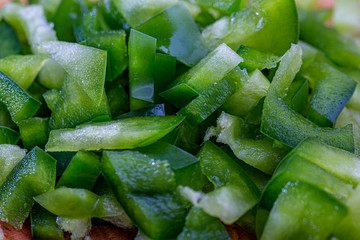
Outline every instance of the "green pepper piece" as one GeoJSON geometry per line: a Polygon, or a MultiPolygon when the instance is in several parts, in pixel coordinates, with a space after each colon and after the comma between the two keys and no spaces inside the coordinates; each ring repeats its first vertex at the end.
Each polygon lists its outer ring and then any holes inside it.
{"type": "Polygon", "coordinates": [[[340,202],[325,192],[307,183],[297,181],[295,182],[289,182],[282,190],[271,211],[260,240],[275,240],[288,239],[327,239],[335,228],[347,214],[347,208],[340,202]]]}
{"type": "Polygon", "coordinates": [[[61,0],[61,1],[56,11],[52,20],[53,20],[54,24],[54,28],[60,41],[65,41],[74,42],[75,38],[73,32],[73,27],[76,20],[79,16],[81,12],[86,12],[87,8],[83,1],[71,0],[61,0]]]}
{"type": "Polygon", "coordinates": [[[101,218],[111,216],[117,216],[122,209],[113,196],[99,196],[90,191],[85,189],[61,187],[54,190],[43,193],[34,197],[34,200],[50,212],[56,215],[67,218],[76,219],[81,219],[95,217],[101,218]],[[110,208],[108,204],[111,200],[113,204],[110,208]]]}
{"type": "Polygon", "coordinates": [[[235,51],[245,60],[239,64],[240,69],[246,68],[248,72],[252,72],[256,69],[260,70],[267,69],[271,69],[276,67],[278,62],[280,61],[280,58],[270,52],[267,52],[261,51],[257,49],[245,46],[241,46],[235,51]]]}
{"type": "Polygon", "coordinates": [[[174,238],[181,230],[183,226],[186,214],[185,208],[175,193],[171,191],[175,189],[175,179],[170,177],[173,173],[168,164],[158,163],[152,159],[136,152],[124,151],[126,152],[111,152],[105,151],[102,158],[103,166],[103,173],[105,178],[111,187],[120,203],[126,212],[140,230],[150,237],[157,239],[163,239],[174,238]],[[141,172],[134,167],[130,172],[128,166],[120,163],[128,162],[132,160],[136,160],[136,162],[149,162],[146,164],[148,171],[141,172]],[[152,191],[163,193],[148,195],[140,192],[143,190],[149,193],[152,191]],[[139,187],[137,193],[133,193],[126,191],[130,187],[130,191],[136,191],[131,187],[139,187]],[[152,184],[146,189],[147,184],[143,185],[149,179],[152,184]],[[138,175],[147,174],[139,179],[138,175]],[[149,171],[157,174],[154,177],[149,171]],[[157,168],[161,172],[156,172],[157,168]],[[167,166],[167,170],[163,168],[167,166]],[[162,173],[170,173],[168,174],[160,174],[162,173]],[[151,162],[155,163],[153,166],[151,162]]]}
{"type": "Polygon", "coordinates": [[[97,117],[105,115],[110,115],[110,111],[108,103],[106,94],[104,89],[102,89],[103,92],[101,101],[99,105],[96,105],[93,100],[89,98],[87,94],[83,90],[76,82],[76,81],[67,74],[62,90],[60,91],[59,96],[54,104],[52,114],[50,118],[50,129],[57,129],[61,128],[74,127],[78,125],[89,121],[97,117]]]}
{"type": "Polygon", "coordinates": [[[316,13],[306,13],[308,14],[302,12],[303,17],[300,17],[300,33],[301,39],[307,42],[323,51],[328,58],[338,65],[343,67],[360,69],[360,51],[354,42],[341,34],[335,29],[330,27],[325,26],[323,22],[316,13]]]}
{"type": "Polygon", "coordinates": [[[265,99],[261,124],[261,132],[267,136],[277,140],[288,146],[294,147],[303,140],[309,137],[314,137],[324,142],[343,149],[353,152],[354,150],[354,142],[352,128],[350,125],[346,127],[337,129],[325,128],[319,127],[293,110],[285,103],[283,99],[286,95],[288,89],[301,65],[301,48],[297,45],[292,45],[291,49],[282,57],[282,60],[274,78],[270,86],[267,97],[265,99]]]}
{"type": "Polygon", "coordinates": [[[182,232],[177,238],[179,240],[186,240],[208,239],[227,240],[231,240],[225,228],[217,218],[210,216],[206,213],[200,208],[196,207],[192,207],[186,218],[185,226],[182,232]]]}
{"type": "Polygon", "coordinates": [[[267,174],[272,174],[280,160],[286,155],[286,151],[283,150],[274,146],[274,142],[268,138],[255,133],[254,137],[254,129],[256,132],[256,127],[246,124],[243,119],[223,112],[217,120],[217,128],[209,130],[211,135],[213,130],[218,137],[217,142],[223,143],[229,145],[236,157],[267,174]]]}
{"type": "Polygon", "coordinates": [[[150,157],[161,160],[167,161],[170,165],[175,174],[176,185],[188,186],[195,190],[200,190],[202,187],[202,180],[199,162],[199,159],[185,151],[171,144],[160,141],[155,142],[155,143],[145,147],[139,148],[136,150],[150,157]]]}
{"type": "Polygon", "coordinates": [[[260,196],[260,191],[243,169],[230,157],[212,142],[207,141],[199,151],[198,155],[202,172],[214,184],[215,190],[199,201],[198,204],[203,204],[203,209],[210,214],[218,217],[227,224],[233,223],[240,217],[257,204],[260,196]],[[220,206],[215,203],[222,203],[220,206]]]}
{"type": "Polygon", "coordinates": [[[10,55],[18,54],[20,51],[21,46],[19,41],[13,29],[10,25],[5,22],[0,20],[0,58],[2,58],[6,57],[10,55]]]}
{"type": "Polygon", "coordinates": [[[0,144],[0,162],[2,167],[0,173],[0,186],[3,184],[7,177],[19,162],[23,159],[26,154],[26,150],[25,149],[21,149],[20,147],[16,145],[4,144],[0,144]]]}
{"type": "Polygon", "coordinates": [[[337,70],[331,66],[325,63],[313,62],[307,69],[303,70],[303,76],[309,80],[312,88],[312,95],[307,113],[307,118],[322,127],[332,127],[341,111],[349,101],[355,90],[357,83],[345,74],[337,70]]]}
{"type": "Polygon", "coordinates": [[[100,157],[94,153],[82,151],[79,151],[72,159],[63,173],[56,185],[57,188],[63,186],[71,188],[82,188],[90,190],[92,189],[99,175],[101,170],[100,157]]]}
{"type": "Polygon", "coordinates": [[[222,107],[224,111],[230,114],[238,116],[244,116],[257,106],[261,98],[266,97],[270,84],[269,80],[257,69],[248,75],[246,70],[237,70],[240,80],[241,84],[237,84],[237,87],[235,92],[225,103],[222,107]]]}
{"type": "Polygon", "coordinates": [[[159,95],[169,101],[177,107],[183,107],[190,101],[196,97],[210,85],[218,82],[221,80],[242,61],[242,58],[239,56],[226,45],[222,44],[201,60],[198,64],[176,79],[176,81],[171,85],[169,89],[159,95]]]}
{"type": "Polygon", "coordinates": [[[60,240],[64,239],[63,232],[62,230],[56,222],[56,215],[52,214],[42,207],[39,204],[35,203],[31,211],[30,217],[31,219],[31,227],[32,237],[34,238],[43,239],[60,240]]]}
{"type": "Polygon", "coordinates": [[[56,173],[56,160],[39,148],[35,147],[19,162],[7,178],[0,188],[0,219],[9,223],[17,228],[21,228],[31,209],[34,202],[33,197],[40,194],[48,191],[54,188],[56,173]]]}
{"type": "Polygon", "coordinates": [[[292,152],[295,153],[304,158],[319,166],[327,171],[331,173],[338,178],[343,180],[356,186],[360,183],[360,176],[357,174],[360,170],[360,158],[358,155],[350,153],[341,149],[333,147],[315,139],[307,139],[299,144],[292,152]]]}
{"type": "Polygon", "coordinates": [[[124,0],[113,0],[114,4],[128,23],[133,28],[151,18],[167,8],[177,3],[177,0],[152,0],[144,2],[145,1],[137,0],[130,1],[124,0]]]}
{"type": "Polygon", "coordinates": [[[0,96],[0,101],[5,104],[10,114],[12,119],[15,123],[19,123],[20,121],[28,118],[34,115],[39,108],[41,103],[33,98],[15,82],[2,72],[0,70],[0,89],[2,89],[0,96]]]}
{"type": "Polygon", "coordinates": [[[105,159],[117,159],[116,165],[114,167],[122,170],[116,173],[123,180],[118,183],[123,192],[138,193],[148,194],[149,195],[166,193],[175,191],[176,187],[174,173],[171,169],[169,163],[165,160],[158,160],[138,152],[126,151],[121,152],[106,152],[105,159]],[[142,172],[141,169],[147,170],[142,172]]]}
{"type": "Polygon", "coordinates": [[[103,91],[105,79],[107,56],[107,52],[105,51],[73,43],[54,41],[50,41],[48,42],[44,42],[37,46],[36,49],[39,53],[47,54],[61,65],[70,76],[89,97],[96,105],[100,105],[103,95],[103,91]]]}
{"type": "Polygon", "coordinates": [[[20,138],[19,133],[10,128],[4,126],[0,126],[0,144],[17,144],[20,138]]]}
{"type": "Polygon", "coordinates": [[[289,181],[297,181],[306,182],[315,186],[327,192],[338,199],[342,201],[346,200],[351,194],[353,192],[352,185],[348,184],[325,170],[319,166],[303,158],[296,154],[292,154],[281,161],[272,178],[264,189],[260,202],[260,206],[268,210],[270,210],[279,194],[280,194],[282,190],[289,181]]]}
{"type": "Polygon", "coordinates": [[[216,82],[208,86],[198,97],[193,100],[183,108],[178,111],[177,114],[179,116],[186,116],[185,120],[192,128],[198,125],[206,119],[228,100],[235,91],[235,84],[226,78],[225,78],[219,82],[216,82]]]}
{"type": "Polygon", "coordinates": [[[41,146],[43,147],[47,143],[49,134],[49,119],[47,118],[28,118],[28,119],[21,121],[19,125],[20,135],[25,148],[27,149],[31,149],[36,146],[41,146]]]}
{"type": "Polygon", "coordinates": [[[88,150],[111,149],[129,149],[148,145],[153,143],[167,134],[180,124],[184,119],[183,117],[171,116],[165,116],[163,117],[137,117],[118,120],[109,122],[85,124],[81,125],[74,129],[64,129],[54,130],[50,132],[49,141],[46,146],[47,151],[78,151],[81,149],[88,150]]]}
{"type": "Polygon", "coordinates": [[[279,56],[283,55],[292,43],[297,43],[299,38],[298,19],[296,5],[294,0],[280,0],[276,1],[270,0],[262,0],[258,1],[253,1],[246,7],[228,16],[222,18],[213,24],[208,26],[202,33],[211,50],[222,43],[227,43],[233,50],[237,50],[242,45],[250,47],[263,51],[270,52],[279,56]]]}
{"type": "Polygon", "coordinates": [[[130,106],[130,110],[137,110],[146,107],[152,106],[154,102],[154,73],[156,50],[156,39],[135,30],[131,28],[129,43],[129,84],[130,106]]]}
{"type": "Polygon", "coordinates": [[[187,8],[181,4],[177,4],[168,8],[152,18],[136,27],[136,29],[157,39],[157,49],[165,53],[177,58],[177,60],[188,66],[192,66],[199,62],[204,57],[207,55],[208,51],[206,44],[199,31],[196,24],[187,8]]]}

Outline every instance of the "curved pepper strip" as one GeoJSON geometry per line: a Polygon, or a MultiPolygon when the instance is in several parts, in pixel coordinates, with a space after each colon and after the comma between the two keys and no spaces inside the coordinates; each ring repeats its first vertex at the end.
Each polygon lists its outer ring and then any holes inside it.
{"type": "MultiPolygon", "coordinates": [[[[157,39],[157,49],[172,56],[177,58],[177,60],[188,66],[193,66],[208,54],[208,48],[189,10],[182,4],[178,3],[166,9],[159,14],[153,17],[147,21],[137,26],[135,29],[157,39]]],[[[132,2],[131,0],[126,2],[132,2]]],[[[155,2],[160,2],[159,0],[155,2]]]]}
{"type": "Polygon", "coordinates": [[[217,128],[211,128],[209,134],[213,134],[218,135],[217,142],[223,143],[229,145],[236,157],[267,174],[272,174],[280,160],[286,155],[286,151],[273,146],[274,142],[270,139],[263,136],[259,137],[247,136],[246,130],[251,126],[246,124],[244,120],[238,117],[223,112],[217,120],[217,128]]]}
{"type": "Polygon", "coordinates": [[[0,70],[0,101],[5,104],[11,116],[12,120],[16,123],[18,123],[23,120],[33,116],[37,111],[40,107],[41,103],[32,97],[14,81],[2,72],[0,70]]]}
{"type": "Polygon", "coordinates": [[[17,144],[20,138],[19,133],[10,128],[2,126],[0,126],[0,144],[17,144]]]}
{"type": "Polygon", "coordinates": [[[303,140],[309,137],[314,137],[330,145],[352,152],[354,151],[354,141],[352,127],[351,125],[341,128],[336,129],[328,128],[321,128],[312,122],[290,108],[284,101],[284,97],[286,96],[288,89],[300,67],[302,62],[301,57],[301,48],[297,45],[293,45],[284,56],[270,86],[267,97],[265,99],[261,124],[261,132],[269,137],[279,141],[288,146],[294,147],[303,140]]]}
{"type": "Polygon", "coordinates": [[[51,152],[64,151],[94,150],[107,149],[130,149],[148,145],[163,137],[179,125],[184,119],[184,117],[170,116],[163,116],[161,117],[138,117],[130,118],[107,122],[84,124],[72,129],[62,129],[54,130],[50,132],[49,140],[46,146],[46,150],[51,152]]]}
{"type": "Polygon", "coordinates": [[[322,127],[332,127],[340,113],[352,96],[355,90],[357,83],[345,74],[326,63],[314,62],[306,69],[302,73],[305,78],[309,80],[312,88],[312,94],[307,114],[307,118],[322,127]]]}
{"type": "Polygon", "coordinates": [[[50,212],[56,215],[67,218],[81,219],[88,218],[97,217],[99,218],[113,216],[119,216],[122,212],[122,208],[116,200],[114,196],[106,196],[108,195],[99,196],[86,189],[72,188],[62,187],[54,190],[46,192],[40,195],[34,197],[35,201],[50,212]]]}
{"type": "Polygon", "coordinates": [[[39,148],[35,147],[19,162],[5,181],[0,188],[0,219],[9,223],[17,228],[21,228],[25,220],[30,212],[34,202],[33,197],[51,190],[54,189],[56,174],[56,160],[39,148]]]}

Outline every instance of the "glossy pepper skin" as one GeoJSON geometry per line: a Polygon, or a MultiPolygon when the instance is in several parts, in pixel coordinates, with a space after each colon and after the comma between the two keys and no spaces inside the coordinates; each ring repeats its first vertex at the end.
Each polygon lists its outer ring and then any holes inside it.
{"type": "Polygon", "coordinates": [[[301,57],[301,48],[297,45],[293,45],[283,57],[279,67],[270,86],[267,97],[265,99],[261,124],[261,132],[266,135],[283,143],[288,146],[294,147],[303,140],[309,137],[315,137],[333,146],[338,147],[353,152],[354,150],[354,143],[352,127],[350,125],[343,128],[334,129],[330,128],[322,128],[297,113],[288,106],[284,101],[288,88],[299,70],[302,62],[301,57]]]}
{"type": "Polygon", "coordinates": [[[201,59],[207,55],[208,51],[206,44],[200,33],[196,24],[187,8],[181,4],[176,4],[166,9],[159,14],[151,18],[147,21],[137,26],[135,29],[146,34],[156,38],[158,42],[157,49],[172,56],[177,58],[177,60],[189,66],[192,66],[199,62],[201,59]]]}
{"type": "Polygon", "coordinates": [[[20,121],[28,118],[33,116],[39,108],[41,104],[40,102],[33,98],[23,89],[14,81],[2,72],[0,70],[0,90],[1,88],[0,97],[0,101],[5,104],[10,114],[12,119],[15,123],[19,123],[20,121]]]}
{"type": "Polygon", "coordinates": [[[104,177],[114,192],[118,200],[130,218],[141,231],[151,238],[159,239],[174,238],[180,233],[185,221],[186,213],[185,207],[175,192],[176,186],[174,173],[166,161],[157,160],[135,151],[124,151],[120,152],[104,151],[102,160],[104,177]],[[147,171],[142,171],[139,169],[147,169],[147,171]]]}
{"type": "Polygon", "coordinates": [[[19,162],[7,178],[0,188],[0,218],[18,228],[21,228],[23,223],[29,214],[34,203],[33,197],[53,189],[55,185],[56,171],[56,160],[39,148],[35,147],[19,162]]]}

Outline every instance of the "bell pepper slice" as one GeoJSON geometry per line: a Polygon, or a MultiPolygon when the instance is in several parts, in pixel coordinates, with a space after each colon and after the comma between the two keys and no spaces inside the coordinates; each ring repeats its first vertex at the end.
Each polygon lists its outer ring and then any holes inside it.
{"type": "Polygon", "coordinates": [[[0,126],[0,144],[17,144],[20,138],[19,133],[10,128],[4,126],[0,126]]]}
{"type": "Polygon", "coordinates": [[[345,182],[328,172],[324,169],[308,160],[303,158],[297,154],[293,154],[283,159],[276,170],[272,178],[264,189],[260,203],[261,207],[270,210],[281,191],[289,181],[296,181],[296,180],[309,183],[327,192],[341,201],[345,202],[346,199],[352,194],[353,190],[352,185],[345,182]]]}
{"type": "Polygon", "coordinates": [[[225,78],[219,82],[216,82],[208,86],[202,93],[183,108],[178,111],[177,114],[179,116],[186,116],[185,120],[191,127],[195,127],[205,120],[220,107],[228,100],[235,91],[235,83],[225,78]]]}
{"type": "Polygon", "coordinates": [[[144,107],[148,107],[153,105],[154,101],[154,73],[156,50],[156,39],[133,29],[132,28],[130,32],[129,47],[129,83],[130,105],[130,110],[137,110],[144,107]]]}
{"type": "Polygon", "coordinates": [[[55,185],[56,171],[56,160],[39,148],[35,147],[19,162],[7,178],[0,188],[0,219],[9,223],[17,228],[21,228],[25,220],[30,212],[34,202],[33,197],[53,189],[55,185]]]}
{"type": "Polygon", "coordinates": [[[222,43],[227,43],[233,50],[237,50],[242,45],[250,47],[263,51],[267,51],[279,56],[283,55],[292,43],[297,43],[299,36],[297,11],[295,1],[283,0],[279,1],[265,0],[261,0],[248,4],[250,5],[238,11],[233,13],[229,16],[224,17],[205,28],[202,34],[211,50],[222,43]],[[284,13],[279,16],[279,12],[284,13]]]}
{"type": "Polygon", "coordinates": [[[225,228],[217,218],[210,216],[206,213],[200,208],[196,207],[192,207],[188,214],[186,218],[185,226],[182,232],[177,238],[179,240],[183,240],[210,239],[227,240],[231,240],[225,228]]]}
{"type": "Polygon", "coordinates": [[[174,83],[172,83],[168,90],[164,91],[159,95],[161,96],[173,104],[178,107],[183,107],[191,100],[196,97],[210,85],[218,82],[221,80],[242,61],[242,58],[239,56],[226,45],[222,44],[199,62],[198,64],[176,79],[174,83]]]}
{"type": "Polygon", "coordinates": [[[173,191],[176,186],[174,176],[168,164],[145,156],[136,152],[125,151],[123,152],[116,152],[104,151],[102,160],[104,177],[111,187],[120,203],[126,212],[140,230],[145,234],[151,238],[173,238],[180,232],[183,226],[186,214],[186,209],[177,196],[173,191]],[[142,164],[149,171],[141,172],[135,166],[137,162],[142,164]],[[143,182],[149,180],[152,184],[148,185],[143,182]],[[126,162],[131,164],[133,167],[122,164],[126,162]],[[152,192],[156,194],[145,194],[152,192]],[[139,178],[139,174],[144,177],[139,178]],[[134,169],[129,171],[130,167],[134,169]],[[136,162],[131,163],[134,159],[136,162]]]}
{"type": "Polygon", "coordinates": [[[54,214],[65,218],[78,219],[82,219],[87,218],[96,217],[100,218],[110,216],[117,216],[122,209],[119,204],[113,196],[99,196],[90,191],[85,189],[61,187],[54,190],[43,193],[34,197],[34,200],[50,212],[54,214]],[[110,200],[112,205],[108,205],[110,200]]]}
{"type": "Polygon", "coordinates": [[[261,135],[251,136],[246,132],[250,129],[254,132],[254,127],[249,124],[246,124],[244,120],[238,117],[223,112],[217,120],[217,128],[210,128],[208,135],[217,135],[217,142],[223,143],[229,145],[236,157],[267,174],[272,174],[280,160],[286,155],[286,151],[280,148],[274,147],[274,142],[270,139],[261,135]]]}
{"type": "Polygon", "coordinates": [[[195,22],[187,8],[181,4],[176,4],[166,9],[159,14],[151,18],[147,21],[137,26],[135,29],[157,39],[157,48],[158,50],[177,58],[177,60],[188,66],[192,66],[199,62],[204,57],[207,55],[208,51],[206,44],[199,31],[195,22]]]}
{"type": "Polygon", "coordinates": [[[357,83],[345,74],[325,63],[314,62],[307,68],[303,71],[302,75],[309,80],[312,89],[312,93],[307,114],[307,118],[322,127],[332,127],[340,113],[345,106],[349,101],[355,90],[357,83]]]}
{"type": "Polygon", "coordinates": [[[242,70],[238,71],[241,83],[242,84],[237,84],[236,90],[234,94],[230,96],[230,97],[225,103],[222,107],[224,111],[230,114],[238,116],[244,116],[257,106],[260,100],[267,95],[267,92],[270,86],[269,80],[262,74],[260,70],[256,69],[256,70],[252,72],[248,75],[246,70],[242,70]]]}
{"type": "Polygon", "coordinates": [[[200,190],[202,187],[202,180],[200,168],[199,159],[187,152],[171,144],[162,141],[158,141],[148,146],[136,149],[136,150],[152,158],[167,161],[175,174],[176,185],[188,186],[195,190],[200,190]]]}
{"type": "Polygon", "coordinates": [[[260,195],[260,191],[243,169],[230,157],[212,142],[207,141],[200,150],[198,154],[200,161],[201,170],[206,177],[214,184],[215,190],[207,195],[199,201],[193,201],[203,208],[203,210],[213,216],[219,217],[223,221],[228,224],[234,223],[239,218],[249,210],[256,205],[259,200],[260,195]]]}
{"type": "Polygon", "coordinates": [[[0,96],[0,101],[5,104],[10,114],[12,119],[15,123],[19,123],[20,121],[28,118],[34,115],[40,107],[41,103],[32,97],[14,81],[2,72],[0,70],[0,89],[2,89],[0,96]]]}
{"type": "Polygon", "coordinates": [[[46,56],[36,55],[14,55],[4,58],[0,59],[0,70],[7,75],[12,79],[18,83],[23,89],[27,90],[34,81],[41,69],[44,65],[46,60],[46,56]]]}
{"type": "Polygon", "coordinates": [[[129,149],[144,146],[153,143],[167,134],[180,124],[184,119],[183,117],[171,116],[166,116],[162,117],[139,117],[123,119],[109,122],[94,123],[81,125],[73,129],[64,129],[52,130],[50,133],[49,140],[46,146],[46,151],[77,151],[82,150],[117,149],[129,149]]]}
{"type": "Polygon", "coordinates": [[[302,157],[310,161],[336,176],[336,177],[354,185],[355,186],[360,183],[360,178],[359,174],[360,168],[360,157],[357,155],[341,149],[333,147],[315,139],[307,139],[294,148],[292,152],[297,154],[302,157]]]}
{"type": "Polygon", "coordinates": [[[64,239],[63,232],[59,225],[56,223],[57,216],[49,212],[38,204],[36,203],[35,203],[31,211],[30,217],[31,221],[31,229],[32,237],[35,238],[45,239],[62,240],[64,239]]]}
{"type": "Polygon", "coordinates": [[[113,0],[114,4],[128,23],[133,28],[151,18],[167,8],[177,3],[177,0],[154,0],[143,2],[145,1],[137,0],[130,1],[122,0],[113,0]]]}
{"type": "Polygon", "coordinates": [[[3,58],[11,55],[18,54],[20,51],[21,46],[19,41],[12,27],[4,21],[0,21],[0,58],[3,58]]]}
{"type": "Polygon", "coordinates": [[[104,88],[96,90],[98,91],[102,91],[102,98],[100,104],[96,104],[88,95],[77,83],[76,79],[71,78],[68,74],[66,76],[63,87],[58,96],[53,106],[53,110],[50,119],[50,129],[56,129],[74,127],[78,125],[83,123],[88,122],[97,117],[105,115],[110,115],[110,110],[104,88]]]}
{"type": "Polygon", "coordinates": [[[176,58],[173,57],[165,54],[159,53],[157,53],[155,57],[154,81],[154,89],[155,103],[159,103],[163,102],[163,100],[158,94],[166,90],[169,85],[170,85],[172,80],[175,79],[176,63],[176,58]]]}
{"type": "Polygon", "coordinates": [[[20,136],[25,148],[27,149],[31,149],[36,146],[44,147],[46,143],[47,143],[49,134],[49,119],[47,118],[39,118],[35,117],[37,118],[29,118],[20,122],[19,126],[20,136]]]}
{"type": "Polygon", "coordinates": [[[297,45],[293,45],[282,58],[280,65],[270,86],[267,97],[265,99],[261,124],[261,132],[269,137],[279,141],[288,146],[294,147],[303,140],[309,137],[314,137],[333,146],[338,147],[353,152],[354,150],[354,141],[353,137],[352,126],[348,126],[343,128],[334,129],[330,128],[322,128],[318,126],[294,111],[289,106],[284,103],[284,97],[285,97],[289,87],[293,80],[301,65],[301,48],[297,45]]]}
{"type": "Polygon", "coordinates": [[[7,177],[19,162],[23,159],[26,154],[26,150],[25,149],[21,149],[20,147],[16,145],[6,144],[0,144],[0,162],[2,167],[0,173],[0,186],[3,184],[7,177]]]}
{"type": "Polygon", "coordinates": [[[56,11],[52,20],[54,23],[54,30],[56,31],[58,39],[61,41],[75,42],[74,31],[73,26],[76,20],[79,16],[81,12],[86,12],[87,8],[87,7],[83,1],[69,0],[61,0],[61,1],[56,11]]]}
{"type": "Polygon", "coordinates": [[[57,188],[63,186],[71,188],[82,188],[90,190],[92,189],[99,175],[100,175],[101,169],[100,157],[94,153],[82,151],[78,151],[72,159],[61,176],[56,185],[57,188]]]}
{"type": "Polygon", "coordinates": [[[61,65],[70,76],[83,90],[96,105],[100,105],[103,95],[103,91],[105,79],[107,56],[107,52],[102,50],[80,45],[75,43],[62,42],[58,41],[48,41],[36,46],[36,51],[43,54],[47,54],[61,65]]]}
{"type": "Polygon", "coordinates": [[[271,211],[260,239],[265,240],[270,240],[275,239],[279,240],[284,239],[325,239],[329,237],[334,229],[348,213],[347,208],[340,202],[325,192],[307,183],[297,181],[295,182],[290,182],[284,187],[276,201],[271,211]]]}

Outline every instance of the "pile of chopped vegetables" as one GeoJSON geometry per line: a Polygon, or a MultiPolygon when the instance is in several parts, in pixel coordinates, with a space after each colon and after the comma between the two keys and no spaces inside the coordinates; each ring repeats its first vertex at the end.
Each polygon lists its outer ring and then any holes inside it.
{"type": "Polygon", "coordinates": [[[92,224],[110,224],[127,229],[138,229],[137,239],[230,239],[224,225],[235,224],[260,240],[305,239],[360,239],[360,129],[360,48],[360,2],[356,0],[338,0],[332,10],[317,10],[316,2],[312,0],[88,0],[29,0],[29,5],[12,2],[3,6],[0,15],[0,219],[20,229],[27,218],[31,219],[32,237],[40,239],[64,239],[64,231],[71,232],[71,239],[82,239],[88,235],[92,224]]]}

